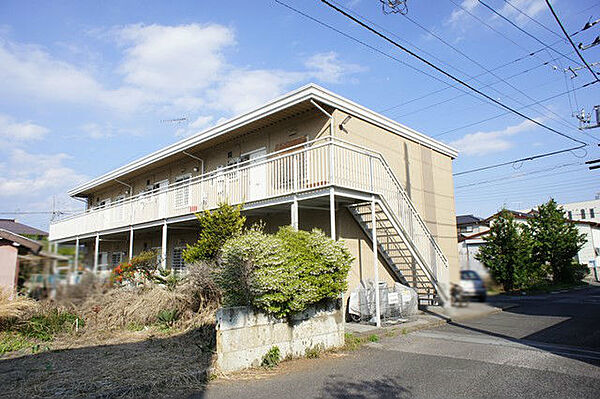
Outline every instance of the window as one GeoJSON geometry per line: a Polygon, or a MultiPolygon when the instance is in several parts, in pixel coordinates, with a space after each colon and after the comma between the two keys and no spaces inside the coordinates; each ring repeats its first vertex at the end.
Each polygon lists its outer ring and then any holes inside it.
{"type": "Polygon", "coordinates": [[[590,208],[589,211],[589,215],[591,219],[595,218],[595,215],[594,208],[590,208]]]}
{"type": "Polygon", "coordinates": [[[108,252],[99,252],[98,255],[98,268],[101,270],[106,269],[108,266],[108,252]]]}
{"type": "Polygon", "coordinates": [[[573,220],[572,211],[568,211],[568,218],[569,220],[573,220]]]}
{"type": "Polygon", "coordinates": [[[581,209],[581,219],[585,219],[586,218],[586,214],[585,209],[581,209]]]}
{"type": "Polygon", "coordinates": [[[114,267],[118,266],[123,261],[124,253],[122,252],[112,252],[111,255],[111,266],[114,267]]]}
{"type": "Polygon", "coordinates": [[[175,194],[175,208],[180,208],[185,207],[189,205],[189,192],[190,190],[189,181],[191,178],[191,174],[181,175],[175,178],[175,183],[177,187],[175,194]]]}
{"type": "Polygon", "coordinates": [[[177,247],[173,248],[171,268],[175,271],[182,272],[185,268],[185,264],[183,258],[183,253],[184,247],[177,247]]]}

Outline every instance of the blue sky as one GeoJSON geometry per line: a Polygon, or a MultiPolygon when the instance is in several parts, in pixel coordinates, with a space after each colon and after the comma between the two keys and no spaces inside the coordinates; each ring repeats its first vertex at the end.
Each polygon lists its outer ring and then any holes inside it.
{"type": "MultiPolygon", "coordinates": [[[[80,203],[69,199],[64,193],[79,182],[102,173],[295,88],[312,81],[423,132],[459,148],[461,153],[453,165],[456,172],[572,146],[570,142],[514,115],[506,115],[469,127],[446,132],[505,112],[494,106],[452,88],[410,101],[448,86],[359,44],[293,12],[271,0],[223,1],[5,1],[0,2],[0,139],[7,144],[0,148],[0,212],[35,212],[80,207],[80,203]],[[187,117],[187,123],[172,125],[160,120],[187,117]]],[[[475,0],[408,0],[409,17],[431,32],[427,32],[402,15],[382,13],[379,0],[339,0],[341,4],[377,24],[380,28],[462,79],[471,79],[472,84],[502,102],[518,108],[590,82],[590,73],[581,69],[573,80],[563,69],[575,65],[576,56],[564,39],[543,0],[486,0],[488,4],[523,29],[557,50],[527,54],[544,46],[490,12],[475,0]],[[510,4],[517,6],[546,27],[542,27],[516,11],[510,4]],[[513,76],[508,84],[496,81],[513,76]],[[510,65],[484,73],[512,61],[510,65]]],[[[533,118],[590,144],[587,150],[455,177],[457,212],[486,216],[504,205],[516,209],[531,207],[552,196],[561,202],[591,199],[599,189],[599,172],[588,171],[582,162],[599,156],[598,140],[600,129],[586,130],[587,135],[576,129],[577,120],[570,115],[578,106],[589,111],[598,101],[600,84],[576,91],[576,97],[564,95],[522,111],[533,118]]],[[[315,1],[281,0],[425,72],[446,79],[315,1]]],[[[600,19],[600,2],[556,0],[552,3],[570,33],[579,30],[589,18],[600,19]]],[[[47,229],[49,214],[17,215],[18,220],[47,229]]],[[[574,37],[576,42],[590,43],[600,33],[599,25],[574,37]]],[[[600,46],[583,52],[589,62],[600,61],[600,46]]]]}

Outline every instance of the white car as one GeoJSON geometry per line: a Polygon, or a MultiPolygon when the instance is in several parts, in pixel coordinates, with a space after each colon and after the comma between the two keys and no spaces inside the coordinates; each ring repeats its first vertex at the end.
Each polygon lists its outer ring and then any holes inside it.
{"type": "Polygon", "coordinates": [[[462,294],[467,297],[476,298],[481,302],[485,302],[487,295],[487,291],[484,282],[476,272],[472,270],[461,270],[460,274],[461,278],[460,285],[462,289],[462,294]]]}

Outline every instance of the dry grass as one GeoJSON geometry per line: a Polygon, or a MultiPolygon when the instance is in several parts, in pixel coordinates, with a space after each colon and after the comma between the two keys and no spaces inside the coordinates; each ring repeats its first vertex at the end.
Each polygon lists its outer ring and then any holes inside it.
{"type": "Polygon", "coordinates": [[[34,300],[30,298],[4,290],[0,288],[0,325],[5,321],[11,319],[15,319],[18,321],[28,316],[38,307],[38,303],[34,300]]]}
{"type": "Polygon", "coordinates": [[[19,297],[19,306],[5,295],[0,297],[0,309],[8,315],[22,315],[24,324],[30,315],[43,315],[53,309],[68,310],[84,318],[86,324],[77,331],[60,332],[51,340],[35,347],[35,355],[31,345],[0,356],[0,397],[12,397],[18,392],[19,397],[163,397],[187,395],[202,390],[207,380],[207,373],[212,367],[216,341],[215,334],[214,317],[220,296],[216,287],[209,285],[207,268],[200,266],[173,290],[154,284],[138,287],[109,288],[92,279],[77,287],[61,292],[56,302],[38,302],[19,297]],[[178,318],[172,325],[159,324],[158,313],[162,310],[177,310],[178,318]]]}

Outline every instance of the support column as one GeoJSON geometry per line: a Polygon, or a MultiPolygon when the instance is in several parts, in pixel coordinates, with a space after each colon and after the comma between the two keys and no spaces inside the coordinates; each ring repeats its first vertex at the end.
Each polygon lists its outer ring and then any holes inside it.
{"type": "Polygon", "coordinates": [[[376,204],[375,197],[372,197],[371,206],[372,237],[373,251],[374,274],[375,286],[375,315],[377,328],[381,326],[380,303],[379,281],[378,264],[378,247],[377,238],[376,215],[376,204]]]}
{"type": "MultiPolygon", "coordinates": [[[[57,260],[55,257],[52,261],[52,274],[56,274],[57,270],[57,260]]],[[[52,253],[55,255],[59,254],[58,253],[58,242],[54,242],[52,253]]]]}
{"type": "Polygon", "coordinates": [[[93,269],[94,273],[96,273],[98,269],[98,262],[99,250],[99,246],[100,240],[99,233],[97,233],[95,239],[94,258],[93,269]]]}
{"type": "Polygon", "coordinates": [[[78,271],[79,265],[79,256],[80,244],[79,237],[77,237],[75,242],[75,246],[74,265],[74,271],[78,271]]]}
{"type": "Polygon", "coordinates": [[[132,226],[130,227],[129,238],[129,260],[130,262],[133,256],[133,247],[134,231],[132,226]]]}
{"type": "Polygon", "coordinates": [[[167,227],[167,223],[165,220],[162,229],[162,236],[161,257],[161,268],[166,270],[167,266],[167,231],[168,233],[167,227]]]}
{"type": "Polygon", "coordinates": [[[298,230],[299,226],[298,209],[298,202],[297,197],[295,194],[294,197],[293,201],[291,205],[291,223],[292,227],[296,230],[298,230]]]}
{"type": "Polygon", "coordinates": [[[333,187],[331,187],[330,190],[330,222],[331,238],[336,241],[336,226],[335,205],[335,192],[333,187]]]}

